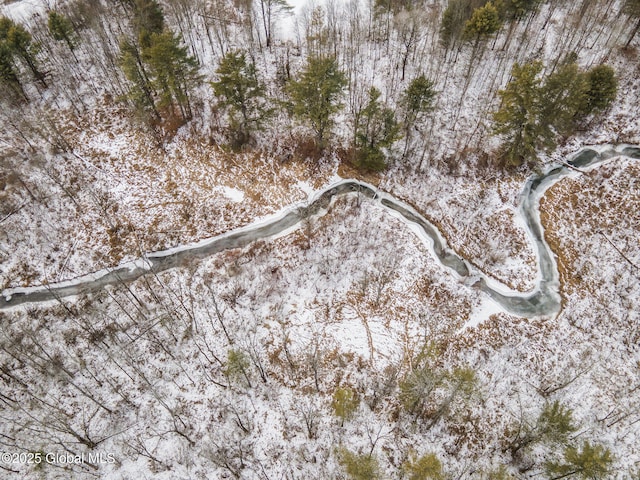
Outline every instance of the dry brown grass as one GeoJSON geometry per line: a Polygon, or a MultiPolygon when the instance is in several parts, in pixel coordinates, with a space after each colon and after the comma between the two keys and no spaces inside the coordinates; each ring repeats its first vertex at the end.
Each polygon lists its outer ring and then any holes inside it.
{"type": "MultiPolygon", "coordinates": [[[[582,262],[586,250],[592,246],[606,242],[602,234],[619,242],[621,248],[638,249],[637,231],[640,221],[640,190],[636,187],[640,174],[640,168],[637,164],[630,164],[621,170],[614,162],[579,177],[562,180],[548,190],[540,204],[541,220],[545,228],[545,238],[556,255],[560,277],[562,294],[566,295],[595,296],[601,283],[597,276],[590,275],[590,264],[582,262]]],[[[619,259],[624,265],[625,261],[621,256],[619,259]]]]}
{"type": "Polygon", "coordinates": [[[374,172],[364,172],[360,170],[355,167],[350,163],[342,161],[338,168],[338,174],[343,178],[352,178],[360,180],[368,183],[378,187],[382,179],[382,174],[374,172]]]}
{"type": "MultiPolygon", "coordinates": [[[[200,240],[250,223],[257,218],[274,212],[294,202],[305,199],[307,195],[301,187],[300,181],[319,189],[334,172],[329,162],[321,161],[309,149],[308,142],[292,146],[294,155],[285,161],[277,155],[261,150],[230,153],[198,136],[177,134],[172,128],[173,141],[164,148],[142,127],[132,129],[132,118],[123,106],[106,100],[83,118],[77,118],[70,112],[60,114],[56,119],[56,126],[79,158],[72,158],[60,166],[68,179],[75,175],[78,191],[85,192],[87,188],[97,192],[103,189],[112,196],[115,207],[107,217],[90,195],[78,196],[83,211],[90,219],[68,218],[69,227],[57,240],[63,244],[74,242],[73,234],[78,231],[80,221],[86,236],[77,245],[78,252],[87,248],[100,253],[101,260],[94,268],[103,268],[105,259],[112,265],[126,258],[136,256],[141,251],[153,251],[200,240]],[[225,196],[224,186],[242,192],[244,198],[241,203],[225,196]],[[90,183],[99,177],[103,183],[97,187],[90,183]],[[120,193],[111,193],[112,188],[120,193]]],[[[29,282],[38,283],[38,275],[28,274],[29,282]]],[[[26,283],[26,276],[13,279],[14,283],[26,283]]]]}

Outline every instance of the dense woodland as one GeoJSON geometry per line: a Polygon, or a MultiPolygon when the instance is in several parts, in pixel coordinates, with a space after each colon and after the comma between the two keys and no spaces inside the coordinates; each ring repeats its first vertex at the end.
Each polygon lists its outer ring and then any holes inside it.
{"type": "MultiPolygon", "coordinates": [[[[506,314],[493,315],[476,327],[464,329],[480,293],[443,273],[413,236],[358,198],[343,201],[329,217],[310,222],[292,236],[231,251],[93,294],[0,312],[0,451],[29,454],[113,454],[114,462],[0,462],[5,478],[410,479],[640,478],[640,358],[638,328],[638,167],[629,161],[557,188],[541,208],[559,247],[564,310],[555,318],[520,319],[506,314]],[[369,355],[340,342],[352,323],[365,328],[369,355]],[[561,223],[559,211],[581,207],[596,223],[574,212],[578,227],[561,223]],[[571,247],[601,261],[583,262],[571,247]],[[340,214],[354,223],[336,227],[340,214]]],[[[466,220],[491,203],[515,204],[522,179],[583,142],[638,143],[640,4],[639,0],[557,0],[329,1],[293,7],[284,0],[62,0],[38,3],[6,2],[0,22],[0,256],[2,289],[68,278],[74,262],[87,273],[148,251],[199,239],[239,222],[277,210],[269,189],[292,172],[322,183],[338,171],[365,178],[422,206],[438,206],[438,193],[450,187],[450,197],[466,199],[464,188],[476,196],[452,212],[464,219],[438,222],[452,237],[483,228],[487,244],[466,247],[494,257],[476,260],[482,269],[508,263],[504,251],[525,242],[516,231],[512,244],[486,245],[509,229],[502,224],[484,228],[466,220]],[[215,185],[206,162],[268,192],[243,199],[251,206],[211,218],[197,206],[207,198],[207,182],[190,190],[162,168],[180,155],[182,171],[202,169],[215,185]],[[168,192],[180,207],[161,206],[179,222],[166,228],[147,204],[127,220],[126,188],[139,188],[136,182],[168,192]],[[144,158],[128,171],[90,153],[89,143],[144,158]],[[103,239],[95,241],[82,232],[102,228],[103,239]],[[189,156],[204,151],[205,163],[189,156]]],[[[518,275],[536,277],[524,260],[495,278],[517,286],[518,275]]]]}
{"type": "Polygon", "coordinates": [[[638,29],[639,8],[634,0],[607,3],[606,8],[591,1],[569,10],[566,5],[535,2],[477,2],[461,0],[446,5],[394,2],[307,5],[295,20],[295,40],[278,40],[279,22],[291,15],[291,7],[282,1],[252,3],[131,1],[101,2],[62,2],[22,24],[3,16],[0,32],[4,116],[20,142],[12,147],[22,150],[33,148],[39,137],[66,152],[74,149],[53,116],[61,110],[80,119],[105,99],[125,103],[160,144],[167,143],[180,127],[190,123],[207,128],[214,141],[234,149],[273,147],[268,125],[280,127],[303,126],[294,139],[322,153],[327,149],[341,149],[344,159],[363,169],[382,170],[392,161],[411,163],[419,146],[415,131],[423,142],[433,132],[434,116],[442,117],[449,130],[465,130],[466,143],[450,138],[456,147],[489,154],[496,163],[518,164],[535,161],[536,151],[548,149],[594,122],[616,97],[617,76],[606,60],[613,53],[630,49],[638,29]],[[557,31],[549,25],[568,15],[571,27],[557,31]],[[501,139],[501,148],[487,138],[493,135],[501,139]],[[483,66],[490,64],[494,72],[487,76],[483,66]],[[450,98],[449,83],[454,83],[455,98],[450,98]],[[470,137],[465,127],[474,127],[470,137]],[[472,98],[481,94],[485,101],[472,98]]]}

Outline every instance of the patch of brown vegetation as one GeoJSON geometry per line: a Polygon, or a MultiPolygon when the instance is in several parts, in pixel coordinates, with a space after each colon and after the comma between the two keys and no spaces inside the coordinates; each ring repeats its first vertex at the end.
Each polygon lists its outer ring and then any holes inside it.
{"type": "Polygon", "coordinates": [[[375,186],[378,187],[382,179],[382,173],[369,171],[364,171],[358,168],[354,165],[352,160],[353,154],[346,150],[342,149],[338,149],[336,153],[340,161],[338,169],[338,174],[343,178],[351,178],[366,182],[375,186]]]}
{"type": "Polygon", "coordinates": [[[422,303],[428,305],[432,311],[437,312],[441,318],[447,319],[447,325],[434,325],[438,331],[450,333],[460,328],[468,320],[472,310],[472,306],[469,299],[461,295],[459,291],[451,289],[450,287],[441,283],[435,283],[432,278],[425,276],[415,285],[415,291],[422,303]]]}
{"type": "Polygon", "coordinates": [[[448,353],[454,355],[458,352],[466,352],[477,349],[481,351],[497,351],[504,346],[512,343],[513,338],[520,338],[543,337],[549,334],[555,328],[553,323],[542,319],[530,320],[504,313],[491,315],[488,319],[477,326],[466,330],[459,335],[453,336],[446,341],[446,349],[448,353]]]}
{"type": "MultiPolygon", "coordinates": [[[[318,157],[318,150],[310,142],[303,139],[288,146],[275,145],[269,150],[255,148],[237,153],[229,152],[195,132],[191,135],[175,135],[177,124],[172,129],[172,140],[163,146],[143,124],[136,125],[135,118],[121,105],[105,99],[103,103],[79,118],[72,112],[61,112],[55,119],[56,129],[75,154],[59,165],[60,175],[74,192],[109,192],[114,206],[107,219],[101,206],[89,195],[78,195],[75,201],[80,204],[82,219],[68,217],[69,228],[57,238],[61,244],[74,243],[73,233],[81,222],[87,235],[77,245],[73,255],[88,248],[102,254],[93,268],[98,269],[137,255],[139,250],[152,251],[193,242],[237,228],[307,197],[306,184],[317,190],[327,183],[336,170],[334,163],[318,157]],[[245,196],[241,202],[227,196],[225,187],[239,190],[245,196]],[[134,225],[136,235],[126,235],[115,225],[134,225]],[[293,152],[288,159],[282,152],[293,152]]],[[[3,188],[0,194],[8,197],[1,202],[8,215],[24,201],[9,202],[8,190],[3,188]]],[[[25,277],[11,278],[12,285],[25,283],[25,277]]],[[[43,278],[29,274],[29,283],[39,283],[43,278]]],[[[16,183],[2,174],[3,184],[16,183]]],[[[37,272],[42,267],[34,263],[31,268],[37,272]]]]}
{"type": "MultiPolygon", "coordinates": [[[[637,229],[640,224],[640,190],[636,184],[640,175],[640,168],[637,163],[631,163],[622,168],[614,162],[575,178],[567,178],[557,183],[547,191],[540,203],[541,220],[545,230],[545,238],[556,255],[560,277],[562,295],[595,296],[603,280],[591,273],[597,268],[590,261],[597,262],[597,257],[587,262],[589,248],[614,248],[606,244],[605,236],[623,250],[633,251],[638,248],[637,237],[637,229]]],[[[624,259],[620,255],[619,260],[624,263],[624,259]]]]}

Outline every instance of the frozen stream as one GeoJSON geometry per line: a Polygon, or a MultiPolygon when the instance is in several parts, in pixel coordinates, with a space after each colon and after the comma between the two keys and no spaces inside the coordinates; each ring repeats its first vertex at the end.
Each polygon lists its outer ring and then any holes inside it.
{"type": "MultiPolygon", "coordinates": [[[[196,243],[147,254],[142,258],[67,281],[32,287],[5,289],[0,298],[0,310],[28,303],[43,302],[96,291],[106,286],[131,281],[151,272],[158,272],[179,266],[187,260],[203,258],[225,250],[244,247],[256,240],[271,238],[289,233],[298,228],[304,219],[314,216],[323,216],[328,212],[333,199],[342,195],[361,195],[370,199],[404,222],[427,243],[432,253],[439,262],[467,285],[476,287],[485,292],[506,311],[521,316],[530,317],[553,314],[559,311],[560,305],[558,272],[553,254],[544,240],[544,231],[539,219],[538,203],[545,190],[565,176],[580,174],[575,170],[564,165],[550,168],[544,173],[530,177],[524,187],[520,201],[520,213],[524,219],[529,236],[535,247],[539,266],[538,285],[529,292],[517,292],[487,276],[458,255],[450,248],[438,229],[412,207],[388,194],[377,190],[374,186],[355,180],[343,180],[315,194],[309,201],[288,207],[278,214],[250,225],[196,243]]],[[[588,147],[581,150],[566,163],[574,167],[583,169],[617,156],[626,156],[640,160],[640,147],[623,146],[588,147]]]]}

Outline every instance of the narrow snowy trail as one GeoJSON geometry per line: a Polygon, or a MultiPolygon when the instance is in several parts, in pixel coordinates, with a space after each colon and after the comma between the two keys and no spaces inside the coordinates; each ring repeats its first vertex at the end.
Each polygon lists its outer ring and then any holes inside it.
{"type": "Polygon", "coordinates": [[[544,173],[530,177],[525,184],[520,201],[520,211],[537,255],[539,279],[535,288],[527,292],[515,291],[486,275],[451,249],[438,229],[410,205],[364,182],[349,179],[343,180],[316,193],[306,202],[289,206],[277,214],[244,227],[196,243],[147,254],[136,260],[66,281],[31,287],[5,289],[0,298],[0,309],[6,309],[24,304],[51,301],[65,297],[98,291],[106,286],[132,281],[148,273],[162,271],[179,266],[186,260],[203,258],[225,250],[245,247],[256,240],[273,238],[288,234],[300,227],[306,218],[327,214],[334,199],[344,195],[363,195],[402,221],[425,242],[433,256],[465,284],[479,289],[486,293],[507,312],[526,317],[556,314],[560,308],[558,269],[553,254],[545,241],[538,208],[540,198],[549,187],[566,176],[581,174],[575,169],[584,169],[618,156],[640,159],[640,147],[621,145],[613,146],[585,147],[563,165],[550,168],[544,173]]]}

